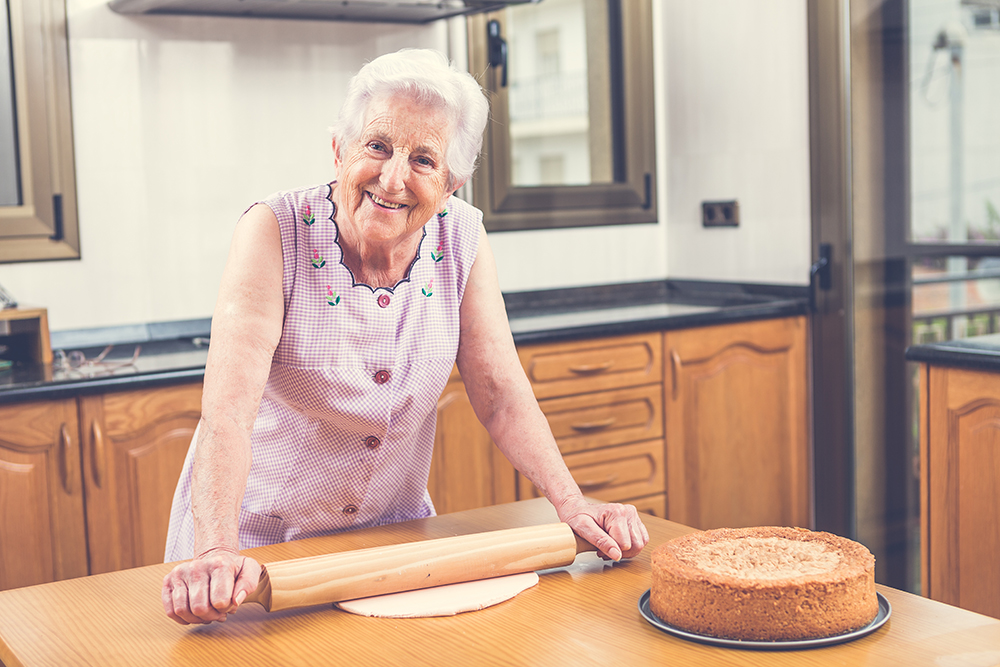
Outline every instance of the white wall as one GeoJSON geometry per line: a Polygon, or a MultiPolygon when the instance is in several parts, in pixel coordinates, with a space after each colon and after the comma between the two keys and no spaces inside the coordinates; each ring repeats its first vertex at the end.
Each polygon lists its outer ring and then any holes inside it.
{"type": "MultiPolygon", "coordinates": [[[[368,58],[409,45],[447,50],[461,32],[455,21],[416,26],[251,19],[117,15],[100,0],[67,0],[82,260],[0,265],[0,282],[22,302],[47,306],[53,331],[208,317],[211,313],[234,222],[248,204],[278,189],[321,182],[333,176],[327,129],[338,111],[347,80],[368,58]]],[[[652,280],[668,277],[788,283],[804,283],[809,260],[807,95],[804,3],[794,0],[654,0],[658,170],[660,224],[491,234],[504,291],[652,280]],[[697,222],[699,201],[739,197],[744,223],[739,230],[702,230],[697,222]],[[729,86],[732,98],[719,93],[729,86]]]]}
{"type": "Polygon", "coordinates": [[[807,284],[810,261],[810,228],[807,41],[806,3],[800,0],[681,0],[668,2],[663,37],[667,45],[669,176],[668,275],[677,278],[799,284],[807,284]],[[740,228],[701,228],[701,201],[738,199],[741,219],[740,228]]]}

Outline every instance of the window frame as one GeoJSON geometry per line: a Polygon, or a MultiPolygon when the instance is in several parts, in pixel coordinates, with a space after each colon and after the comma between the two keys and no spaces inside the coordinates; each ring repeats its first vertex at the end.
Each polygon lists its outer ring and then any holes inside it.
{"type": "Polygon", "coordinates": [[[0,263],[80,258],[70,90],[67,28],[65,0],[8,0],[21,194],[21,205],[0,207],[0,263]]]}
{"type": "Polygon", "coordinates": [[[487,25],[491,19],[500,22],[503,35],[506,28],[504,11],[475,15],[468,18],[469,68],[488,92],[491,102],[491,116],[487,126],[482,159],[472,182],[473,203],[484,212],[484,223],[488,232],[648,223],[657,223],[654,86],[653,71],[652,7],[649,0],[607,0],[614,11],[609,11],[612,40],[620,40],[612,51],[621,53],[621,62],[611,64],[621,68],[621,77],[612,76],[612,96],[620,96],[620,120],[612,129],[615,145],[621,147],[621,163],[614,166],[615,182],[578,185],[521,187],[512,185],[509,134],[508,91],[499,85],[499,76],[488,64],[487,25]]]}

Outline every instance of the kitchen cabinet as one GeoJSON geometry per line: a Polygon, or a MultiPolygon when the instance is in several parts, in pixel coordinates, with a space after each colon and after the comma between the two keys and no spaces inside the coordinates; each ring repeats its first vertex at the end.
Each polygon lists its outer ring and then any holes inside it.
{"type": "MultiPolygon", "coordinates": [[[[599,500],[632,503],[661,517],[665,515],[661,334],[654,332],[636,335],[519,347],[519,358],[570,472],[584,493],[599,500]]],[[[539,497],[539,492],[527,478],[518,474],[518,499],[539,497]]]]}
{"type": "Polygon", "coordinates": [[[664,333],[667,519],[702,529],[764,525],[810,526],[810,505],[806,347],[806,321],[803,316],[670,331],[664,333]]]}
{"type": "Polygon", "coordinates": [[[200,416],[201,383],[0,406],[0,556],[0,590],[161,562],[172,496],[189,443],[200,416]]]}
{"type": "Polygon", "coordinates": [[[1000,618],[1000,570],[996,566],[1000,545],[1000,389],[1000,377],[998,373],[934,365],[921,365],[920,414],[922,592],[930,598],[1000,618]]]}
{"type": "MultiPolygon", "coordinates": [[[[757,525],[811,525],[805,317],[792,317],[561,343],[519,346],[518,355],[571,474],[586,495],[610,502],[626,502],[647,513],[702,528],[757,525]]],[[[440,401],[435,470],[451,469],[446,479],[432,471],[431,493],[440,512],[442,507],[468,509],[513,498],[506,485],[513,474],[468,405],[460,379],[455,373],[440,401]],[[491,464],[504,466],[499,476],[491,464]]],[[[517,500],[538,497],[539,492],[524,476],[514,473],[517,500]]]]}
{"type": "MultiPolygon", "coordinates": [[[[663,454],[661,333],[655,333],[563,343],[521,346],[518,355],[567,464],[584,493],[606,501],[626,501],[661,517],[665,515],[663,454]]],[[[533,484],[515,470],[497,448],[476,417],[456,369],[439,401],[437,432],[429,489],[438,513],[475,508],[539,496],[533,484]]]]}
{"type": "Polygon", "coordinates": [[[198,383],[81,397],[79,401],[89,552],[91,574],[162,562],[173,494],[194,432],[200,418],[202,386],[198,383]]]}
{"type": "Polygon", "coordinates": [[[465,387],[456,367],[438,401],[437,424],[432,465],[428,488],[437,513],[442,514],[516,501],[515,470],[494,444],[488,433],[478,420],[465,391],[465,387]]]}
{"type": "Polygon", "coordinates": [[[76,399],[0,405],[0,511],[0,589],[15,588],[86,575],[88,571],[77,410],[76,399]]]}

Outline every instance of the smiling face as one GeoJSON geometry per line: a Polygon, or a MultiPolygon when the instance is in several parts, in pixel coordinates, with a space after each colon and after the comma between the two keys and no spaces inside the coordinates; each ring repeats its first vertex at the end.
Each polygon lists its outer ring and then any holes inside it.
{"type": "Polygon", "coordinates": [[[409,97],[376,97],[370,102],[359,141],[340,147],[334,139],[335,164],[339,175],[335,199],[338,205],[338,223],[346,223],[367,242],[384,243],[402,239],[421,228],[434,215],[442,210],[452,191],[447,189],[449,173],[445,157],[454,123],[443,109],[433,105],[422,104],[409,97]]]}

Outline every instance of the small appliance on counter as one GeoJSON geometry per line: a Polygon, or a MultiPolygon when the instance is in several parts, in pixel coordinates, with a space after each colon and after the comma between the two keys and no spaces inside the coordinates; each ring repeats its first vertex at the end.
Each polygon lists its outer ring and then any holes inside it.
{"type": "Polygon", "coordinates": [[[30,362],[51,364],[53,360],[46,309],[21,306],[0,286],[0,370],[10,367],[12,362],[30,362]]]}

